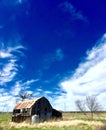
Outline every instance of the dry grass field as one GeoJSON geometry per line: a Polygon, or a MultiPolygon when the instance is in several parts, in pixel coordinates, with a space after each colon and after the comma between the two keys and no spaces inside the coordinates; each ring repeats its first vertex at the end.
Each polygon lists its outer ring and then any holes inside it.
{"type": "MultiPolygon", "coordinates": [[[[62,113],[63,117],[63,120],[68,120],[79,119],[90,120],[91,118],[91,113],[89,112],[87,112],[85,116],[83,113],[79,112],[64,112],[62,113]]],[[[106,112],[98,112],[94,114],[94,120],[106,120],[106,112]]]]}
{"type": "Polygon", "coordinates": [[[17,123],[11,122],[11,115],[9,114],[0,114],[0,130],[106,130],[106,113],[98,113],[94,115],[94,120],[90,120],[90,113],[87,113],[87,117],[85,117],[82,113],[78,113],[74,112],[75,113],[70,112],[66,112],[64,113],[63,114],[63,119],[61,120],[54,120],[46,121],[41,123],[31,124],[27,122],[19,123],[17,123]],[[89,119],[87,118],[88,116],[89,118],[89,119]]]}

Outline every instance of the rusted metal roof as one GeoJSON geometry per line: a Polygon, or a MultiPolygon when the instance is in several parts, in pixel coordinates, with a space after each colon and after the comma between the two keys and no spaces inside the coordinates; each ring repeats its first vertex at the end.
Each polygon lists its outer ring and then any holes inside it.
{"type": "Polygon", "coordinates": [[[36,101],[40,99],[41,98],[35,98],[37,99],[32,99],[23,101],[19,103],[15,106],[14,110],[18,109],[27,108],[31,108],[31,107],[36,101]]]}

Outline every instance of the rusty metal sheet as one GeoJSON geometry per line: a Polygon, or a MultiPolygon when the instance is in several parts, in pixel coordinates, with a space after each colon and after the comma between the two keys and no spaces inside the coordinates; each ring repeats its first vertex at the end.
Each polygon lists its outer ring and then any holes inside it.
{"type": "Polygon", "coordinates": [[[31,107],[39,98],[36,99],[26,100],[19,103],[15,106],[14,110],[18,109],[27,108],[31,108],[31,107]]]}

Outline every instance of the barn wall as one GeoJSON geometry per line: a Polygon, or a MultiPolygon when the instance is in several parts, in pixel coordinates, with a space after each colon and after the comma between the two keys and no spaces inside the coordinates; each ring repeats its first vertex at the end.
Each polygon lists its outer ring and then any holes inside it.
{"type": "Polygon", "coordinates": [[[31,108],[31,116],[36,114],[37,116],[37,111],[38,111],[37,107],[37,103],[35,103],[31,108]]]}
{"type": "Polygon", "coordinates": [[[28,119],[30,119],[31,113],[31,109],[29,108],[22,108],[24,109],[19,109],[13,110],[12,121],[15,122],[20,122],[24,121],[28,119]]]}
{"type": "Polygon", "coordinates": [[[52,109],[52,117],[55,118],[62,118],[62,112],[55,110],[57,109],[52,109]]]}
{"type": "Polygon", "coordinates": [[[40,120],[46,120],[52,117],[52,108],[49,102],[46,98],[43,97],[37,101],[33,107],[32,115],[34,113],[36,114],[39,115],[40,120]],[[36,109],[34,110],[34,109],[36,109]],[[34,112],[35,111],[35,112],[34,112]]]}

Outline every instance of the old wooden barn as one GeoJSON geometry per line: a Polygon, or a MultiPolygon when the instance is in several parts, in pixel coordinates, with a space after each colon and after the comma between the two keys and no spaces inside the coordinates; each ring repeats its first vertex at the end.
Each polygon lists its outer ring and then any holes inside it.
{"type": "Polygon", "coordinates": [[[26,120],[27,119],[31,122],[33,123],[46,120],[54,118],[60,118],[62,117],[62,113],[61,112],[54,109],[52,107],[50,103],[47,99],[48,98],[43,97],[39,97],[41,98],[26,100],[21,102],[16,105],[13,111],[12,120],[14,122],[21,122],[26,120]]]}

